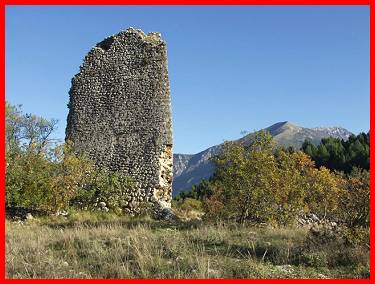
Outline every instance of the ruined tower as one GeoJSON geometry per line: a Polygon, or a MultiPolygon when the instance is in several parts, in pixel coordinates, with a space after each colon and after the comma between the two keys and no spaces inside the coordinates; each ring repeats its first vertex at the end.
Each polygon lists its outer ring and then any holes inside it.
{"type": "Polygon", "coordinates": [[[131,194],[128,210],[132,212],[139,202],[145,201],[163,207],[170,207],[172,185],[172,136],[171,105],[167,63],[166,44],[161,38],[159,33],[144,34],[141,30],[130,28],[105,39],[90,50],[80,68],[80,72],[73,77],[70,91],[69,110],[66,132],[66,140],[73,142],[73,149],[77,152],[86,153],[99,167],[114,171],[122,171],[131,177],[136,183],[136,189],[131,194]]]}

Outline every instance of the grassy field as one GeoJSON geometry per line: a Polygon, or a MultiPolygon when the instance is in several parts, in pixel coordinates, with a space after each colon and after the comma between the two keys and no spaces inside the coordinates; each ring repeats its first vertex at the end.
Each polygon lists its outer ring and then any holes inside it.
{"type": "Polygon", "coordinates": [[[80,213],[62,217],[37,218],[23,222],[6,222],[6,268],[7,278],[369,278],[369,261],[368,248],[359,247],[351,248],[339,248],[328,244],[312,248],[308,244],[308,229],[257,227],[219,224],[209,225],[196,221],[192,222],[167,223],[146,218],[134,219],[107,214],[80,213]]]}

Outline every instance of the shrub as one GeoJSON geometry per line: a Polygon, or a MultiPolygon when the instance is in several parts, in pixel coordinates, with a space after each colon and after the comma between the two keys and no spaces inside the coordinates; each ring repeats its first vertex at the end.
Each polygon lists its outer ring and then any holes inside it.
{"type": "Polygon", "coordinates": [[[53,171],[53,165],[48,161],[39,155],[32,153],[26,153],[15,156],[13,162],[7,165],[6,180],[6,203],[7,207],[24,207],[36,210],[49,211],[55,207],[52,203],[53,196],[51,175],[53,171]]]}
{"type": "Polygon", "coordinates": [[[369,228],[370,210],[370,176],[368,171],[357,168],[355,168],[352,172],[348,177],[344,177],[340,180],[340,184],[343,189],[343,193],[340,199],[340,215],[343,220],[347,226],[352,227],[362,227],[369,228]]]}
{"type": "Polygon", "coordinates": [[[198,211],[202,210],[202,203],[198,200],[191,198],[187,198],[177,203],[177,208],[183,211],[187,211],[186,212],[195,210],[198,211]]]}
{"type": "Polygon", "coordinates": [[[301,255],[300,259],[301,263],[302,263],[308,266],[317,267],[326,267],[328,263],[327,256],[325,252],[324,251],[320,251],[318,252],[303,252],[301,255]]]}
{"type": "Polygon", "coordinates": [[[103,201],[106,205],[106,207],[116,212],[121,212],[127,206],[130,201],[130,191],[132,191],[134,184],[132,180],[127,176],[119,172],[112,172],[101,170],[103,171],[96,170],[89,177],[86,184],[80,188],[75,197],[71,200],[71,204],[81,208],[92,208],[90,209],[98,208],[98,203],[103,201]]]}
{"type": "Polygon", "coordinates": [[[332,267],[341,266],[350,266],[357,265],[368,266],[369,248],[369,229],[361,229],[360,232],[344,226],[338,227],[333,227],[326,224],[324,225],[314,226],[309,230],[304,243],[300,249],[301,253],[299,260],[300,263],[317,267],[322,266],[328,266],[332,267]],[[362,236],[362,238],[357,238],[357,236],[362,236]]]}
{"type": "Polygon", "coordinates": [[[6,205],[9,207],[22,207],[45,212],[55,212],[62,209],[66,209],[69,205],[70,200],[76,196],[80,189],[86,185],[91,175],[95,170],[93,163],[86,158],[74,155],[71,151],[68,144],[56,147],[51,155],[47,157],[41,153],[36,153],[33,151],[28,151],[17,154],[7,166],[6,183],[6,205]]]}

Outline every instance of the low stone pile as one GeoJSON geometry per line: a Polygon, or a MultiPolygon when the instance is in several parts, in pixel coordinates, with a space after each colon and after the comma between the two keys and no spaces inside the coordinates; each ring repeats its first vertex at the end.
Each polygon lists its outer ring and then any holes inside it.
{"type": "Polygon", "coordinates": [[[316,214],[312,213],[308,213],[310,214],[303,215],[303,216],[298,218],[297,221],[298,226],[303,227],[311,227],[317,225],[323,225],[333,227],[335,227],[339,224],[335,221],[324,219],[319,218],[316,214]]]}

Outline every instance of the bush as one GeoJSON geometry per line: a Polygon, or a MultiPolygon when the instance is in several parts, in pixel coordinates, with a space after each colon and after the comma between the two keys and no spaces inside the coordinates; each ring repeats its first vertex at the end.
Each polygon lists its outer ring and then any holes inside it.
{"type": "Polygon", "coordinates": [[[368,171],[357,168],[355,168],[348,177],[343,177],[340,181],[340,185],[343,189],[343,193],[340,199],[340,215],[343,220],[347,226],[352,227],[362,227],[369,228],[370,210],[370,176],[368,171]]]}
{"type": "Polygon", "coordinates": [[[24,207],[36,210],[49,211],[55,208],[55,204],[51,204],[54,194],[52,190],[52,181],[51,176],[53,171],[53,167],[51,163],[39,155],[35,155],[32,153],[24,153],[16,156],[13,162],[7,166],[6,179],[6,207],[24,207]]]}
{"type": "Polygon", "coordinates": [[[341,266],[356,266],[360,265],[364,266],[368,266],[369,246],[369,229],[354,230],[344,226],[339,227],[337,226],[333,227],[326,224],[312,227],[307,234],[306,239],[303,245],[300,249],[301,255],[299,258],[299,263],[315,267],[326,266],[332,267],[341,266]],[[357,236],[363,236],[360,238],[357,236]]]}
{"type": "Polygon", "coordinates": [[[7,166],[6,181],[6,203],[7,207],[22,207],[45,212],[55,212],[68,207],[70,202],[87,183],[91,175],[95,170],[93,163],[86,158],[74,155],[67,144],[53,148],[53,153],[48,157],[42,153],[36,153],[33,151],[28,151],[17,154],[7,166]]]}
{"type": "Polygon", "coordinates": [[[327,256],[325,252],[324,251],[320,251],[318,252],[304,252],[302,253],[299,261],[307,266],[316,267],[326,267],[328,263],[327,256]]]}
{"type": "Polygon", "coordinates": [[[129,192],[131,191],[134,185],[131,179],[125,175],[117,172],[111,172],[101,171],[96,168],[93,162],[83,156],[73,154],[68,143],[57,147],[53,156],[49,159],[41,155],[37,155],[31,152],[20,154],[9,166],[7,172],[7,178],[6,203],[8,207],[22,207],[40,211],[47,213],[56,212],[63,209],[67,209],[70,206],[81,208],[100,208],[97,203],[102,202],[106,202],[106,207],[115,211],[121,211],[128,203],[130,196],[129,192]]]}
{"type": "Polygon", "coordinates": [[[190,198],[186,198],[177,204],[177,208],[181,210],[186,211],[186,212],[195,210],[198,211],[202,210],[202,203],[198,200],[190,198]]]}
{"type": "Polygon", "coordinates": [[[127,206],[130,201],[131,196],[130,191],[132,191],[134,187],[133,181],[127,176],[119,172],[112,172],[96,170],[89,178],[86,184],[80,188],[75,197],[71,200],[71,204],[80,208],[87,208],[96,209],[101,208],[97,205],[101,202],[104,202],[106,207],[116,212],[121,212],[127,206]]]}

